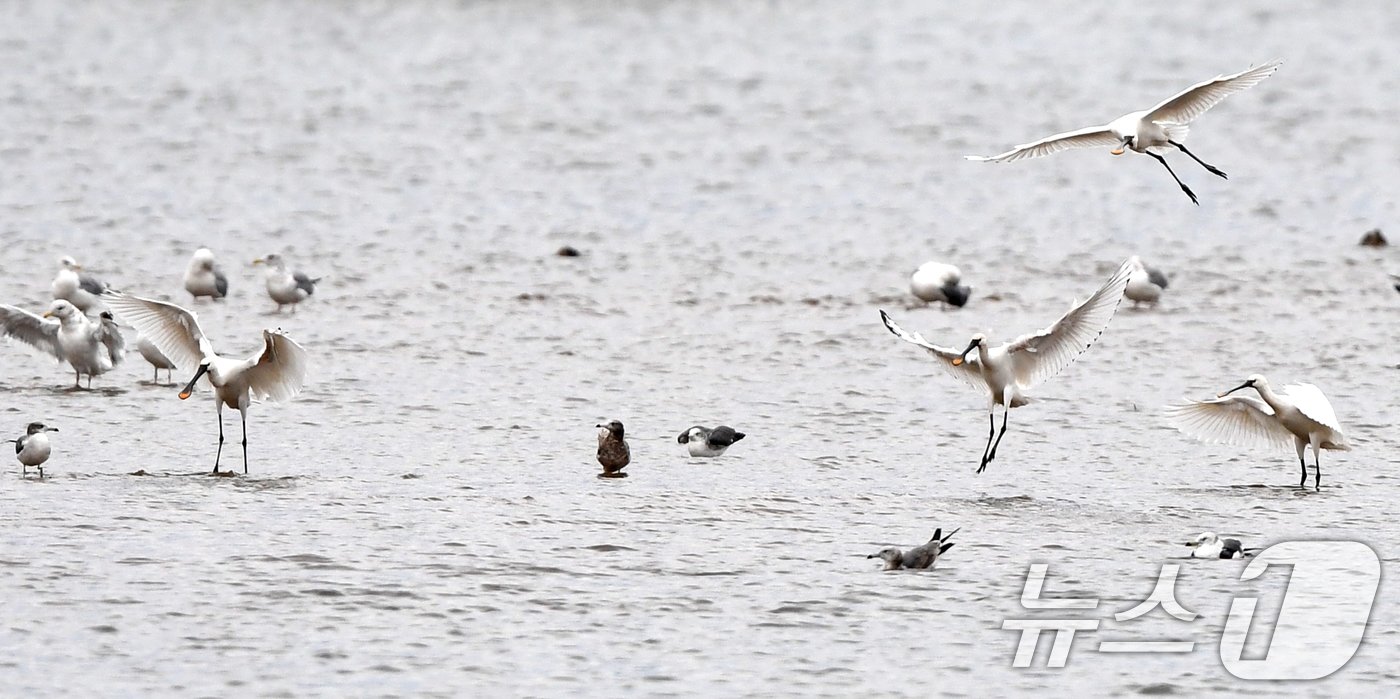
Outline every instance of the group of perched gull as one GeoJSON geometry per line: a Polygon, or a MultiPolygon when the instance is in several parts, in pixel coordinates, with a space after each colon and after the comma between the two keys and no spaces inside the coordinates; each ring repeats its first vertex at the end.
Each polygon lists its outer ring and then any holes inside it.
{"type": "MultiPolygon", "coordinates": [[[[90,389],[92,377],[105,374],[122,362],[127,345],[117,318],[138,331],[137,351],[153,366],[157,384],[160,370],[193,372],[193,377],[179,394],[180,399],[188,399],[201,377],[213,388],[219,422],[219,443],[213,471],[218,474],[224,439],[222,416],[223,407],[239,410],[241,417],[244,473],[248,471],[246,416],[252,401],[291,399],[303,389],[310,359],[303,348],[280,330],[263,330],[260,348],[247,358],[230,358],[217,353],[194,313],[176,304],[123,293],[87,274],[71,256],[59,260],[60,269],[51,286],[54,301],[42,316],[14,306],[0,304],[0,332],[69,364],[75,373],[75,388],[81,389],[84,376],[90,389]]],[[[317,280],[301,272],[289,272],[280,255],[272,254],[254,262],[267,265],[266,288],[279,313],[286,304],[294,307],[312,294],[317,280]]],[[[220,301],[228,296],[229,282],[208,247],[195,251],[184,274],[184,286],[195,302],[206,297],[220,301]]],[[[16,443],[18,459],[24,467],[41,465],[49,456],[48,428],[36,421],[16,443]]]]}

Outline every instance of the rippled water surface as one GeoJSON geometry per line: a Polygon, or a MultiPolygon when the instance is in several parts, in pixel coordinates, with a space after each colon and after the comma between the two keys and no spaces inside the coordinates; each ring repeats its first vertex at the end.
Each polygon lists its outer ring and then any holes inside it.
{"type": "MultiPolygon", "coordinates": [[[[40,310],[62,253],[126,291],[188,303],[179,279],[194,247],[211,246],[231,276],[232,298],[195,309],[221,352],[253,353],[261,327],[283,327],[314,355],[314,375],[298,400],[251,409],[248,476],[208,478],[218,435],[208,392],[182,403],[138,356],[75,393],[67,367],[0,342],[0,427],[12,438],[33,418],[59,427],[47,480],[0,478],[0,663],[9,695],[851,694],[985,696],[990,692],[1375,695],[1393,693],[1400,665],[1393,589],[1383,583],[1365,643],[1351,664],[1321,683],[1241,683],[1223,670],[1216,647],[1232,596],[1281,597],[1286,572],[1241,584],[1242,562],[1180,560],[1184,538],[1211,529],[1260,545],[1295,538],[1360,539],[1395,564],[1397,300],[1383,273],[1400,267],[1394,251],[1356,247],[1361,232],[1395,221],[1400,145],[1394,136],[1400,13],[1384,3],[1184,3],[1128,8],[1100,3],[293,3],[20,3],[0,10],[0,245],[0,301],[40,310]],[[985,435],[984,401],[881,328],[877,308],[951,346],[980,330],[1004,339],[1040,326],[1095,289],[1131,253],[1168,270],[1173,284],[1158,310],[1123,308],[1097,345],[1014,414],[996,462],[974,474],[985,435]],[[1316,383],[1331,399],[1356,450],[1323,454],[1323,491],[1298,491],[1293,455],[1196,444],[1163,425],[1163,405],[1228,389],[1253,372],[1316,383]],[[1288,61],[1273,79],[1218,106],[1192,130],[1192,151],[1231,174],[1223,182],[1176,154],[1172,164],[1202,199],[1193,207],[1151,159],[1089,151],[998,167],[959,159],[1146,107],[1192,82],[1277,57],[1288,61]],[[1046,595],[1100,597],[1101,630],[1079,638],[1066,668],[1012,669],[1022,585],[1031,562],[1050,563],[1046,595]],[[906,275],[926,258],[956,262],[975,288],[971,304],[953,313],[907,304],[906,275]],[[274,316],[251,259],[275,251],[326,281],[295,315],[274,316]],[[963,527],[934,573],[880,573],[866,555],[886,545],[917,545],[937,527],[963,527]],[[1120,625],[1111,616],[1148,597],[1163,562],[1182,564],[1177,598],[1202,618],[1185,624],[1160,612],[1120,625]],[[594,425],[607,417],[626,422],[633,451],[630,479],[596,480],[594,425]],[[720,460],[690,460],[674,438],[687,425],[723,421],[750,435],[720,460]],[[1100,640],[1196,639],[1190,655],[1096,654],[1100,640]]],[[[239,462],[237,417],[230,418],[226,465],[239,462]]],[[[1312,632],[1324,644],[1341,630],[1322,614],[1312,632]]]]}

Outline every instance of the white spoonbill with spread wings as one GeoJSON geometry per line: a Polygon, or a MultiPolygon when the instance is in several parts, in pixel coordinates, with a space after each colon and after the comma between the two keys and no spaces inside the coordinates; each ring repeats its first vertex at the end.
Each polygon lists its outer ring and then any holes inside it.
{"type": "Polygon", "coordinates": [[[977,473],[981,473],[995,457],[997,448],[1006,430],[1008,411],[1030,402],[1025,392],[1056,375],[1072,362],[1097,339],[1108,325],[1123,297],[1124,289],[1133,267],[1126,260],[1102,287],[1086,300],[1075,305],[1053,324],[1042,330],[1024,335],[1011,342],[992,347],[982,333],[974,334],[965,350],[959,351],[934,345],[918,334],[906,332],[881,309],[881,317],[887,328],[900,339],[923,348],[933,356],[936,362],[973,388],[987,391],[989,402],[989,435],[977,473]],[[997,404],[1005,407],[1000,433],[995,430],[994,409],[997,404]],[[967,358],[974,349],[978,351],[977,357],[967,358]]]}
{"type": "Polygon", "coordinates": [[[1180,150],[1215,175],[1228,179],[1226,173],[1194,156],[1181,142],[1186,138],[1191,123],[1228,96],[1254,86],[1274,73],[1281,64],[1280,59],[1231,75],[1221,75],[1190,87],[1147,110],[1128,113],[1105,125],[1089,127],[1053,135],[1037,141],[1020,145],[1004,153],[992,156],[964,156],[971,161],[1009,162],[1044,156],[1070,149],[1092,147],[1114,147],[1111,154],[1120,155],[1127,149],[1147,154],[1161,163],[1192,202],[1198,204],[1197,196],[1175,174],[1162,154],[1149,149],[1172,147],[1180,150]]]}
{"type": "Polygon", "coordinates": [[[198,324],[195,314],[177,305],[108,291],[102,298],[113,311],[138,330],[140,334],[182,369],[195,371],[194,376],[178,396],[183,400],[189,397],[197,381],[206,374],[214,388],[219,419],[219,446],[213,473],[218,474],[223,442],[222,411],[225,406],[239,410],[243,428],[243,473],[247,473],[246,413],[253,399],[289,400],[300,392],[304,384],[308,367],[308,355],[300,345],[279,331],[263,330],[263,348],[244,360],[220,356],[198,324]]]}
{"type": "Polygon", "coordinates": [[[1320,449],[1351,450],[1334,411],[1325,395],[1315,385],[1304,383],[1286,385],[1276,393],[1263,376],[1256,374],[1249,377],[1243,384],[1212,399],[1167,408],[1168,423],[1177,429],[1202,441],[1252,447],[1286,448],[1290,440],[1294,443],[1302,474],[1299,487],[1306,487],[1307,471],[1304,455],[1306,447],[1312,446],[1316,468],[1315,490],[1320,490],[1320,449]],[[1261,398],[1228,395],[1243,388],[1254,388],[1261,398]]]}

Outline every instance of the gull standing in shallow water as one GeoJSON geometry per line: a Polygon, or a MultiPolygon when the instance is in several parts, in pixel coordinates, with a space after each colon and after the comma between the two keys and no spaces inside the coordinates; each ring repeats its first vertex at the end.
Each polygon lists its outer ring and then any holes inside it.
{"type": "Polygon", "coordinates": [[[83,268],[71,256],[65,256],[59,259],[60,268],[51,285],[52,298],[68,301],[85,314],[101,308],[100,296],[109,286],[88,274],[82,272],[83,268]]]}
{"type": "Polygon", "coordinates": [[[1244,558],[1256,549],[1245,549],[1239,540],[1231,538],[1220,539],[1215,533],[1206,532],[1199,535],[1194,540],[1183,543],[1183,545],[1194,548],[1189,557],[1196,558],[1208,558],[1231,559],[1244,558]]]}
{"type": "Polygon", "coordinates": [[[1320,449],[1349,451],[1350,447],[1330,402],[1315,385],[1304,383],[1286,385],[1275,393],[1263,375],[1253,374],[1241,385],[1219,395],[1214,399],[1173,406],[1167,409],[1168,422],[1177,429],[1202,441],[1249,447],[1257,446],[1283,448],[1293,441],[1302,471],[1299,488],[1306,486],[1307,470],[1304,456],[1306,447],[1312,446],[1316,468],[1315,490],[1320,490],[1320,449]],[[1243,388],[1254,388],[1261,398],[1228,395],[1243,388]]]}
{"type": "Polygon", "coordinates": [[[192,256],[184,277],[184,286],[196,301],[201,297],[207,296],[213,299],[221,299],[226,297],[228,292],[228,279],[217,266],[214,255],[208,248],[200,248],[192,256]]]}
{"type": "Polygon", "coordinates": [[[254,266],[265,264],[268,268],[265,283],[268,295],[277,305],[277,311],[280,313],[284,305],[291,305],[294,314],[297,304],[311,296],[320,278],[312,278],[300,271],[288,272],[280,255],[271,254],[253,261],[254,266]]]}
{"type": "Polygon", "coordinates": [[[218,474],[223,442],[222,410],[225,406],[239,410],[243,429],[243,451],[244,473],[248,472],[246,414],[252,400],[288,401],[302,391],[308,368],[308,355],[300,345],[279,331],[263,330],[263,348],[244,360],[219,356],[192,312],[173,304],[108,291],[103,298],[110,307],[181,368],[195,371],[194,376],[178,396],[183,400],[189,397],[197,381],[206,375],[214,389],[219,423],[219,444],[213,473],[218,474]]]}
{"type": "Polygon", "coordinates": [[[629,476],[622,471],[630,462],[630,448],[625,440],[623,424],[619,421],[613,420],[605,424],[599,424],[597,459],[604,469],[603,473],[599,474],[599,478],[624,478],[629,476]]]}
{"type": "Polygon", "coordinates": [[[677,439],[678,443],[687,446],[688,454],[693,457],[717,457],[721,455],[732,445],[747,435],[723,424],[712,429],[697,425],[680,434],[677,439]]]}
{"type": "Polygon", "coordinates": [[[50,309],[40,316],[13,306],[0,305],[0,332],[70,364],[75,372],[75,388],[81,388],[81,377],[87,375],[90,389],[92,376],[105,374],[122,361],[124,354],[124,339],[107,313],[97,322],[92,321],[70,302],[60,299],[52,302],[50,309]]]}
{"type": "Polygon", "coordinates": [[[48,427],[41,423],[35,421],[27,426],[26,435],[14,440],[6,440],[15,443],[17,460],[22,464],[22,474],[27,474],[27,468],[32,466],[38,468],[40,478],[44,477],[43,465],[51,455],[51,447],[47,432],[58,432],[57,428],[48,427]]]}
{"type": "Polygon", "coordinates": [[[959,269],[953,265],[930,261],[923,264],[910,276],[910,290],[913,295],[926,303],[940,302],[957,307],[963,307],[969,298],[972,287],[960,284],[961,275],[959,269]]]}
{"type": "Polygon", "coordinates": [[[153,344],[143,336],[138,338],[137,349],[144,359],[153,366],[153,384],[159,383],[159,370],[167,370],[167,381],[174,381],[170,373],[178,367],[153,344]]]}
{"type": "Polygon", "coordinates": [[[941,528],[935,530],[931,539],[925,544],[905,552],[895,547],[887,547],[874,554],[868,555],[866,559],[875,558],[881,558],[885,563],[883,570],[897,570],[902,568],[915,569],[932,569],[942,554],[956,544],[946,542],[961,528],[953,530],[946,536],[941,536],[941,528]]]}
{"type": "Polygon", "coordinates": [[[933,356],[938,364],[973,388],[985,390],[989,400],[989,436],[977,472],[981,473],[995,457],[997,448],[1005,432],[1010,409],[1022,406],[1030,402],[1025,392],[1056,375],[1071,363],[1097,339],[1108,325],[1123,297],[1124,289],[1132,267],[1126,260],[1102,287],[1086,300],[1074,306],[1054,323],[1041,331],[1030,333],[996,347],[991,347],[985,334],[976,333],[963,351],[937,346],[927,341],[919,334],[906,332],[881,309],[881,317],[886,327],[900,339],[923,348],[933,356]],[[996,432],[994,411],[997,404],[1004,406],[1003,420],[1000,432],[996,432]],[[979,353],[975,358],[967,358],[974,349],[979,353]]]}
{"type": "Polygon", "coordinates": [[[1009,151],[993,156],[964,156],[970,161],[1010,162],[1044,156],[1066,150],[1077,148],[1113,146],[1112,155],[1121,155],[1126,148],[1149,155],[1161,163],[1192,202],[1198,204],[1197,197],[1176,175],[1164,157],[1153,149],[1175,147],[1213,174],[1228,179],[1225,173],[1192,154],[1181,142],[1186,138],[1191,123],[1228,96],[1254,86],[1274,73],[1281,64],[1282,60],[1275,60],[1232,75],[1223,75],[1194,85],[1147,110],[1126,114],[1105,125],[1085,128],[1053,135],[1035,142],[1019,145],[1009,151]]]}
{"type": "Polygon", "coordinates": [[[1162,272],[1154,268],[1147,268],[1138,256],[1134,256],[1129,260],[1133,267],[1133,271],[1125,288],[1125,296],[1134,303],[1135,308],[1140,303],[1158,304],[1162,291],[1168,287],[1168,279],[1162,272]]]}

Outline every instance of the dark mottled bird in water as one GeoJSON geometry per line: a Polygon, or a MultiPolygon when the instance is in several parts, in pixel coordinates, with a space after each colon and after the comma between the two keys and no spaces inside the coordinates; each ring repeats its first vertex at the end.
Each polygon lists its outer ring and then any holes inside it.
{"type": "Polygon", "coordinates": [[[48,459],[51,453],[51,446],[46,433],[59,431],[38,422],[28,424],[26,435],[17,439],[9,440],[15,444],[16,457],[22,465],[22,471],[27,474],[27,468],[31,466],[37,467],[40,477],[44,476],[43,465],[48,459]]]}
{"type": "Polygon", "coordinates": [[[620,421],[614,420],[604,424],[599,424],[597,459],[603,468],[603,472],[598,476],[605,478],[625,478],[628,474],[621,471],[630,463],[630,450],[624,436],[624,427],[620,421]]]}
{"type": "Polygon", "coordinates": [[[1216,534],[1207,531],[1197,536],[1196,540],[1185,542],[1185,546],[1194,548],[1190,557],[1199,558],[1209,558],[1232,559],[1243,558],[1252,554],[1256,549],[1245,549],[1239,540],[1231,538],[1220,539],[1216,534]]]}
{"type": "Polygon", "coordinates": [[[886,564],[883,570],[897,570],[902,568],[915,569],[932,569],[943,553],[955,545],[947,542],[960,528],[952,531],[946,536],[942,536],[940,528],[935,530],[931,539],[925,544],[905,552],[895,547],[888,547],[866,558],[882,558],[886,564]]]}
{"type": "Polygon", "coordinates": [[[687,446],[689,455],[693,457],[716,457],[722,455],[731,445],[745,437],[744,433],[736,431],[730,427],[722,425],[712,429],[697,425],[678,435],[677,442],[687,446]]]}

